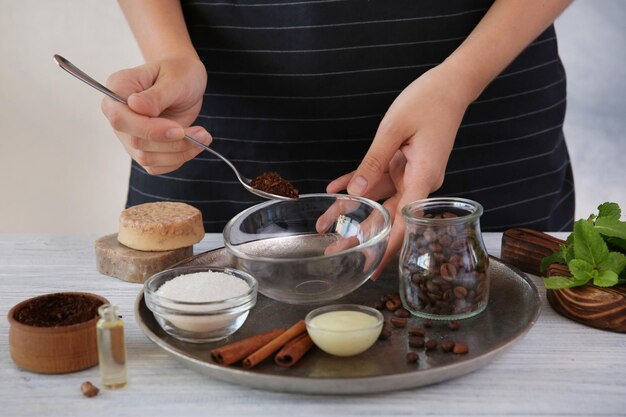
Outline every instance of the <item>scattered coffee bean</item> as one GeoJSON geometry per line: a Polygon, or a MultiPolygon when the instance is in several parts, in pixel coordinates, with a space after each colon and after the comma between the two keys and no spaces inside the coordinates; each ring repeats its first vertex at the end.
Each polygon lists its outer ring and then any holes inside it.
{"type": "Polygon", "coordinates": [[[410,316],[410,315],[409,311],[403,308],[398,308],[394,313],[394,314],[396,317],[405,318],[409,318],[410,316]]]}
{"type": "Polygon", "coordinates": [[[385,304],[386,309],[393,312],[395,311],[401,307],[401,302],[400,300],[390,299],[385,304]]]}
{"type": "Polygon", "coordinates": [[[408,329],[408,333],[411,335],[413,335],[423,337],[425,336],[425,329],[421,327],[413,327],[408,329]]]}
{"type": "Polygon", "coordinates": [[[380,340],[388,340],[392,335],[392,330],[385,326],[384,326],[378,338],[380,340]]]}
{"type": "Polygon", "coordinates": [[[86,381],[81,384],[81,391],[84,396],[90,398],[95,396],[99,394],[99,389],[95,386],[89,381],[86,381]]]}
{"type": "Polygon", "coordinates": [[[449,322],[448,326],[450,330],[455,331],[459,329],[460,327],[460,322],[457,320],[453,320],[449,322]]]}
{"type": "Polygon", "coordinates": [[[410,347],[419,348],[420,348],[424,347],[425,343],[425,339],[423,337],[410,335],[409,338],[408,343],[410,347]]]}
{"type": "Polygon", "coordinates": [[[426,350],[435,350],[438,344],[436,340],[434,339],[429,339],[425,344],[426,350]]]}
{"type": "Polygon", "coordinates": [[[385,303],[379,300],[374,303],[373,307],[378,310],[383,310],[385,307],[385,303]]]}
{"type": "Polygon", "coordinates": [[[390,320],[391,324],[395,327],[398,328],[402,328],[407,326],[408,320],[407,318],[396,317],[392,317],[390,320]]]}
{"type": "Polygon", "coordinates": [[[463,343],[457,343],[454,345],[453,352],[456,354],[465,354],[469,352],[469,348],[467,344],[463,343]]]}
{"type": "Polygon", "coordinates": [[[423,321],[423,327],[426,328],[431,328],[433,324],[433,321],[429,319],[423,321]]]}
{"type": "Polygon", "coordinates": [[[444,339],[441,344],[441,347],[444,352],[451,352],[453,349],[455,345],[455,343],[453,340],[449,339],[444,339]]]}
{"type": "Polygon", "coordinates": [[[408,352],[406,355],[406,359],[408,363],[417,363],[419,360],[419,355],[415,352],[408,352]]]}

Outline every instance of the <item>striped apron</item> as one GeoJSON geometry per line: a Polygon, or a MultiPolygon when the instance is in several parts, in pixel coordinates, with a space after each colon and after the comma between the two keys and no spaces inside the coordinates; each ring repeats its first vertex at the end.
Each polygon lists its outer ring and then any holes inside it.
{"type": "MultiPolygon", "coordinates": [[[[228,158],[250,179],[266,171],[277,171],[304,193],[323,192],[330,181],[355,169],[367,151],[380,122],[393,100],[408,84],[451,54],[475,27],[493,2],[488,0],[294,0],[182,0],[182,5],[191,38],[208,71],[208,82],[200,115],[195,123],[203,126],[215,137],[212,147],[228,158]]],[[[512,227],[529,227],[548,231],[571,230],[574,212],[574,194],[572,172],[562,129],[566,105],[566,78],[559,56],[554,28],[550,27],[492,82],[466,112],[449,161],[443,187],[435,195],[466,197],[482,203],[486,211],[481,221],[484,231],[499,231],[512,227]]],[[[260,200],[242,188],[227,165],[205,151],[176,171],[152,177],[133,161],[127,206],[154,201],[184,201],[202,210],[206,232],[220,232],[228,219],[260,200]]]]}

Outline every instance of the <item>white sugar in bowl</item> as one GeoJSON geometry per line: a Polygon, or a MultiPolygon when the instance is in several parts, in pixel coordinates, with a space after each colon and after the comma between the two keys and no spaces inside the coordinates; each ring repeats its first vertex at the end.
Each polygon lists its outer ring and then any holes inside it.
{"type": "Polygon", "coordinates": [[[237,331],[244,323],[250,310],[256,303],[258,284],[254,277],[245,272],[231,268],[200,266],[192,266],[169,269],[158,273],[148,279],[144,285],[145,303],[153,313],[160,326],[170,335],[182,341],[194,343],[213,342],[227,337],[237,331]]]}

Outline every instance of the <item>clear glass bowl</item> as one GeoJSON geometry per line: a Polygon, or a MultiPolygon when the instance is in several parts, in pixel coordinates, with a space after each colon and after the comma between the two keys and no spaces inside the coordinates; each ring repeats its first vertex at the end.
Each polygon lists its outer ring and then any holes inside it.
{"type": "Polygon", "coordinates": [[[273,299],[292,304],[317,304],[335,300],[355,290],[370,278],[379,264],[386,249],[391,226],[390,216],[386,209],[378,203],[364,198],[335,194],[309,194],[292,201],[268,201],[249,208],[231,219],[225,227],[223,234],[226,248],[235,260],[236,267],[253,275],[259,281],[259,292],[273,299]]]}
{"type": "Polygon", "coordinates": [[[156,274],[149,278],[144,285],[144,293],[146,304],[153,313],[158,323],[168,334],[182,341],[196,343],[214,342],[225,338],[237,331],[244,324],[250,309],[256,304],[258,285],[256,280],[252,276],[245,272],[230,268],[199,266],[192,266],[169,269],[156,274]],[[179,276],[194,273],[208,271],[221,272],[243,280],[250,286],[249,291],[241,296],[209,302],[184,302],[167,298],[156,294],[157,290],[166,282],[179,276]]]}
{"type": "Polygon", "coordinates": [[[338,356],[354,356],[367,350],[376,342],[383,328],[384,317],[382,313],[374,308],[352,304],[340,304],[321,307],[309,312],[305,318],[305,322],[309,336],[318,347],[327,353],[338,356]],[[326,313],[340,313],[331,318],[332,326],[324,326],[316,325],[314,318],[326,313]],[[347,312],[363,313],[374,318],[366,323],[356,321],[354,316],[343,316],[347,312]]]}

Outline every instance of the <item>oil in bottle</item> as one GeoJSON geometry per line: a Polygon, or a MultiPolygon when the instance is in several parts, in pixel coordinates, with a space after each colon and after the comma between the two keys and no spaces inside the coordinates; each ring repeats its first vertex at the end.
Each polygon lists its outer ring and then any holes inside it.
{"type": "Polygon", "coordinates": [[[104,388],[111,389],[118,389],[123,387],[127,384],[126,351],[124,337],[124,322],[118,313],[118,307],[110,304],[104,304],[98,310],[100,318],[97,324],[97,336],[99,359],[99,365],[101,384],[104,388]]]}

